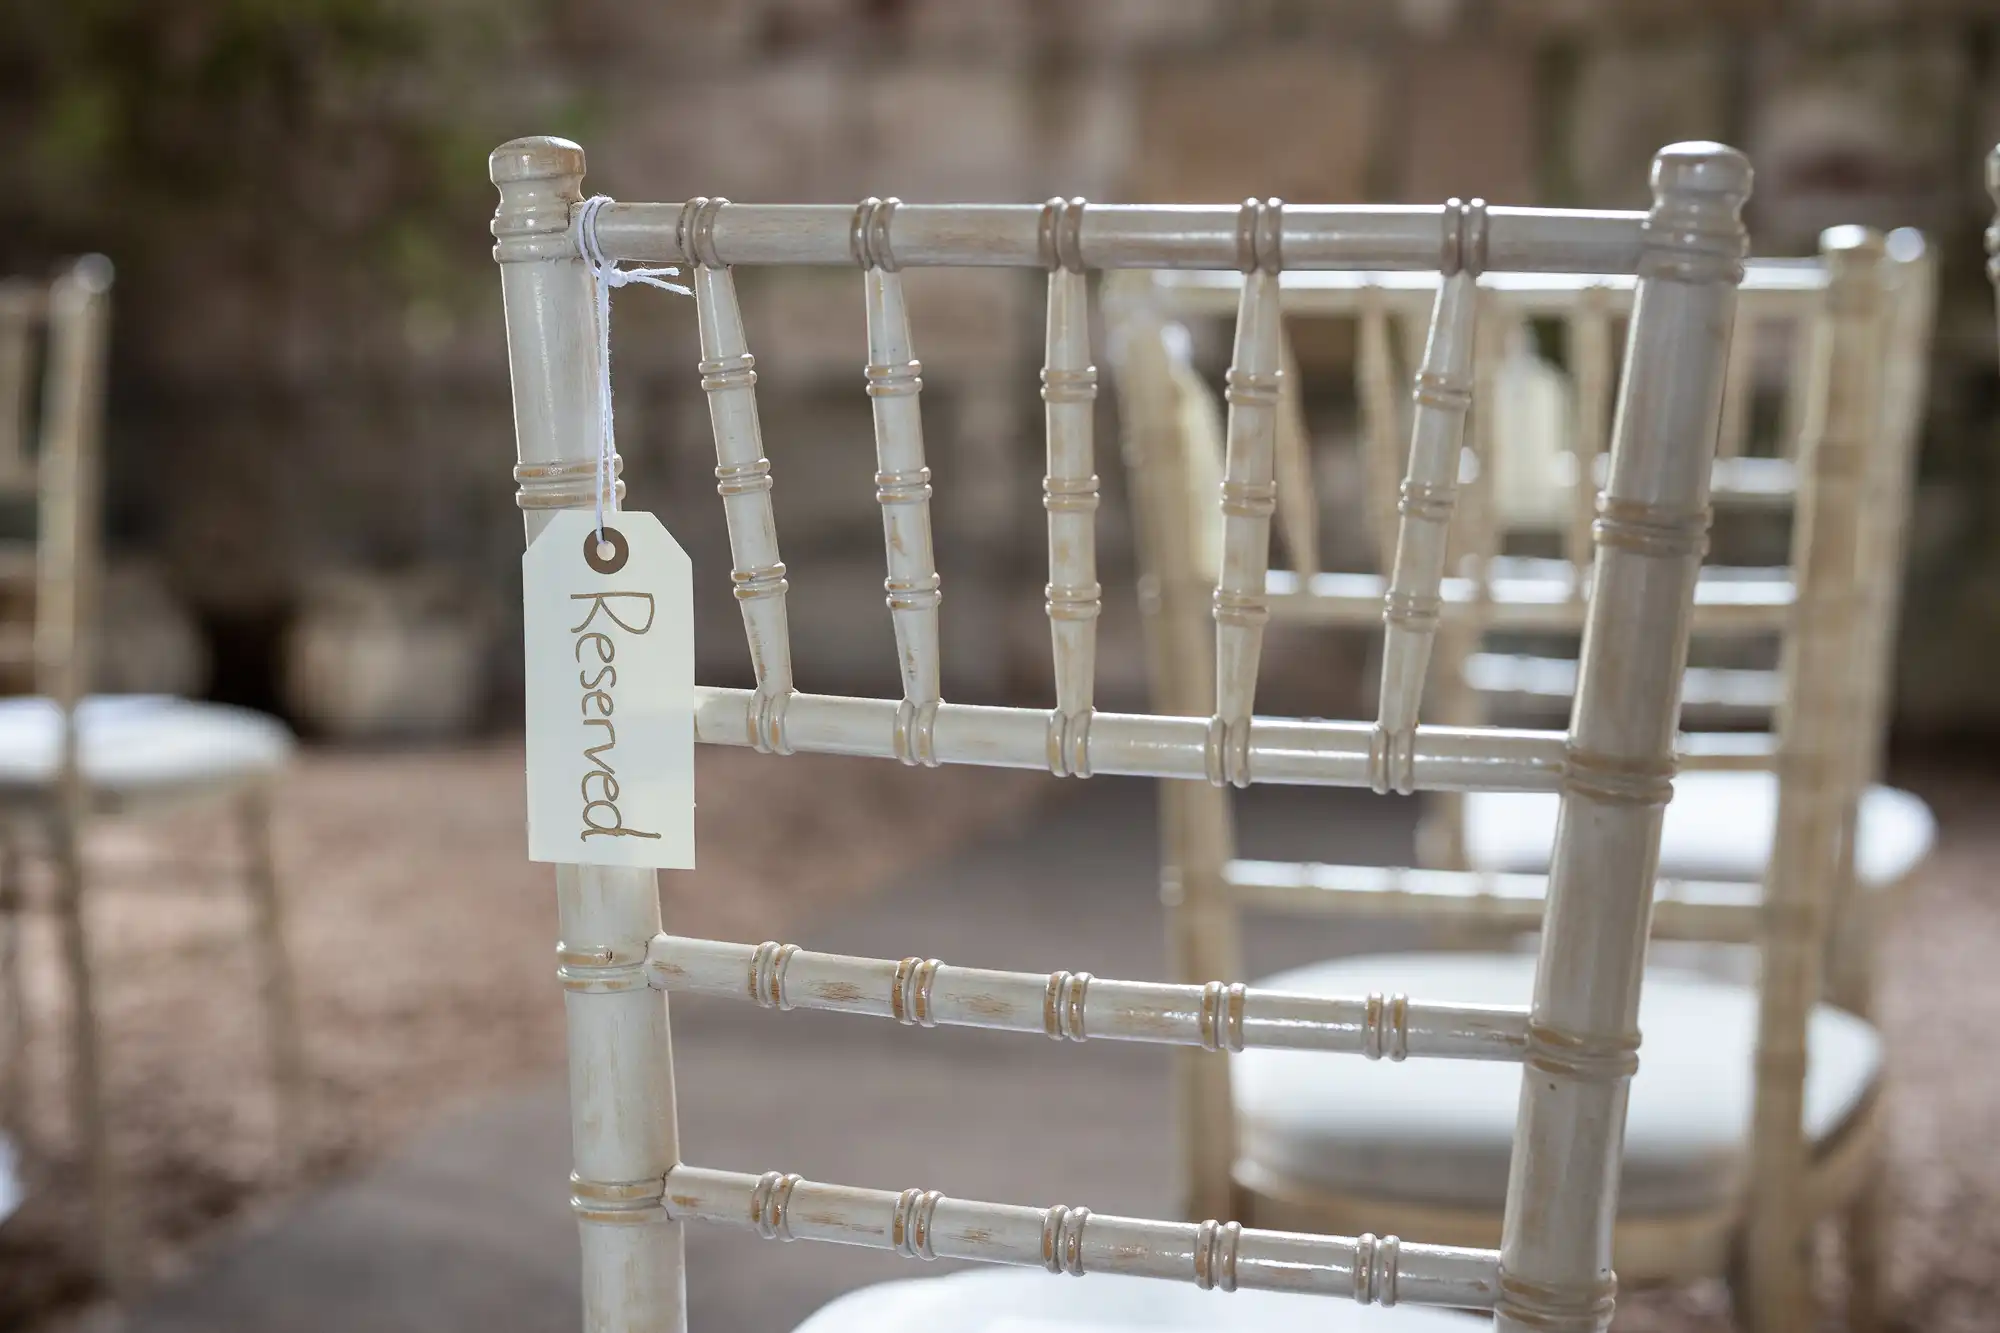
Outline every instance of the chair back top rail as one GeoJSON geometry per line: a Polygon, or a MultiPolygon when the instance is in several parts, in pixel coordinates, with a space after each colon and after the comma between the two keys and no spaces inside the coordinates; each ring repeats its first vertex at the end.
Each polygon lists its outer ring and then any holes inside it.
{"type": "MultiPolygon", "coordinates": [[[[1293,314],[1359,314],[1367,300],[1380,300],[1399,313],[1426,315],[1441,284],[1437,269],[1370,270],[1347,268],[1285,271],[1279,279],[1285,310],[1293,314]]],[[[1527,316],[1571,315],[1582,292],[1600,292],[1615,312],[1628,311],[1637,280],[1631,272],[1609,272],[1496,270],[1482,273],[1477,282],[1483,296],[1527,316]]],[[[1812,310],[1828,285],[1824,264],[1816,258],[1765,258],[1746,261],[1741,293],[1745,314],[1764,315],[1812,310]]],[[[1241,271],[1226,269],[1160,271],[1155,278],[1161,309],[1168,314],[1233,314],[1242,282],[1241,271]]]]}
{"type": "Polygon", "coordinates": [[[597,235],[606,257],[621,261],[739,266],[768,264],[903,267],[994,267],[1118,269],[1343,269],[1572,273],[1633,272],[1638,264],[1645,213],[1489,207],[1477,254],[1463,254],[1453,206],[1360,206],[1282,205],[1282,219],[1267,239],[1258,238],[1248,205],[1162,206],[1066,202],[1073,215],[1060,230],[1050,224],[1047,204],[890,204],[867,228],[857,227],[857,207],[843,204],[741,204],[698,198],[684,203],[612,203],[596,217],[597,235]],[[1257,252],[1275,239],[1276,256],[1257,252]]]}

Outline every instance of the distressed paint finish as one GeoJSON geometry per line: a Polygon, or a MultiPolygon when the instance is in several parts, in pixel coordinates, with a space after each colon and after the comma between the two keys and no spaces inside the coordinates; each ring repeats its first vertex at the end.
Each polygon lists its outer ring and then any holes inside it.
{"type": "Polygon", "coordinates": [[[1217,981],[1196,985],[1124,981],[1065,971],[1036,974],[950,966],[931,958],[871,959],[811,952],[789,943],[741,944],[661,935],[648,946],[649,981],[658,988],[742,1000],[778,1010],[812,1009],[889,1018],[911,1026],[960,1026],[1039,1034],[1060,1040],[1096,1039],[1170,1044],[1216,1051],[1268,1048],[1343,1052],[1374,1060],[1420,1058],[1509,1061],[1519,1059],[1526,1046],[1526,1011],[1517,1007],[1425,1003],[1397,993],[1344,998],[1278,992],[1217,981]]]}
{"type": "MultiPolygon", "coordinates": [[[[1559,787],[1565,763],[1563,734],[1541,730],[1426,727],[1405,759],[1418,789],[1548,791],[1559,787]]],[[[1258,783],[1367,787],[1380,767],[1373,726],[1365,723],[1258,717],[1247,728],[1247,754],[1258,783]]],[[[1222,762],[1216,729],[1209,718],[1094,712],[1085,755],[1094,773],[1210,781],[1222,762]]],[[[1044,770],[1049,716],[1041,709],[945,703],[935,706],[926,742],[929,762],[1044,770]]],[[[902,759],[910,752],[901,730],[908,711],[899,700],[795,693],[786,713],[786,744],[795,751],[902,759]]],[[[696,739],[707,744],[747,746],[745,718],[756,706],[754,692],[734,688],[696,687],[696,739]]]]}
{"type": "Polygon", "coordinates": [[[1486,209],[1482,200],[1464,206],[1454,199],[1445,214],[1440,270],[1443,274],[1422,364],[1415,378],[1413,422],[1406,477],[1400,488],[1395,558],[1381,610],[1384,632],[1372,788],[1408,794],[1415,789],[1412,759],[1420,704],[1442,605],[1441,593],[1452,513],[1457,497],[1464,429],[1472,398],[1472,355],[1478,300],[1476,281],[1486,259],[1486,209]]]}
{"type": "Polygon", "coordinates": [[[898,199],[870,199],[855,208],[850,231],[852,259],[863,268],[869,357],[864,377],[872,408],[877,453],[876,496],[882,510],[887,571],[885,589],[892,620],[904,693],[894,728],[895,758],[907,765],[937,766],[932,733],[941,695],[938,612],[942,583],[935,566],[929,505],[932,489],[923,444],[919,398],[922,387],[921,366],[913,354],[899,263],[889,239],[898,199]]]}
{"type": "Polygon", "coordinates": [[[1671,792],[1678,701],[1697,567],[1706,541],[1708,489],[1730,327],[1747,241],[1740,219],[1752,176],[1746,158],[1716,144],[1687,144],[1662,150],[1653,167],[1654,204],[1647,222],[1608,477],[1594,531],[1597,553],[1571,727],[1571,745],[1536,976],[1528,1059],[1503,1224],[1502,1289],[1495,1322],[1501,1333],[1609,1327],[1616,1286],[1610,1259],[1627,1093],[1640,1046],[1636,1025],[1662,813],[1671,792]]]}
{"type": "MultiPolygon", "coordinates": [[[[582,1245],[583,1326],[587,1333],[686,1333],[681,1227],[659,1203],[660,1184],[679,1159],[666,996],[646,985],[644,954],[662,925],[655,872],[644,868],[557,865],[556,886],[559,920],[558,975],[565,990],[575,1171],[572,1188],[582,1245]]],[[[527,536],[531,542],[556,507],[591,507],[593,462],[601,431],[592,279],[571,235],[571,213],[580,202],[585,157],[578,146],[555,138],[514,140],[493,152],[489,167],[501,199],[493,224],[506,314],[521,489],[527,536]]]]}
{"type": "Polygon", "coordinates": [[[786,600],[788,581],[779,550],[771,494],[773,483],[770,460],[765,456],[755,392],[755,359],[748,348],[731,270],[715,261],[708,231],[715,211],[725,200],[696,199],[687,205],[682,229],[691,258],[701,350],[700,379],[708,404],[717,459],[717,492],[722,497],[732,556],[731,587],[740,607],[757,686],[745,730],[750,746],[762,752],[786,753],[784,714],[794,688],[786,600]]]}
{"type": "MultiPolygon", "coordinates": [[[[1462,206],[1287,205],[1263,252],[1283,255],[1285,270],[1367,270],[1431,273],[1438,269],[1438,235],[1462,206]]],[[[1077,260],[1084,269],[1243,270],[1245,210],[1235,205],[1091,205],[1085,213],[1077,235],[1077,260]]],[[[897,267],[1046,267],[1041,204],[902,204],[882,221],[870,243],[877,254],[892,254],[897,267]]],[[[1495,207],[1487,210],[1486,268],[1498,272],[1557,274],[1632,273],[1642,247],[1643,214],[1495,207]]],[[[846,267],[855,263],[854,210],[845,204],[729,204],[718,207],[709,233],[718,263],[846,267]]],[[[613,203],[599,214],[596,231],[604,254],[614,261],[686,263],[680,203],[613,203]]]]}
{"type": "Polygon", "coordinates": [[[1045,612],[1050,622],[1056,705],[1049,722],[1048,765],[1055,775],[1089,777],[1088,737],[1093,707],[1098,617],[1101,612],[1101,589],[1096,575],[1095,516],[1099,503],[1099,482],[1094,463],[1094,412],[1099,377],[1090,357],[1088,284],[1081,265],[1079,235],[1086,203],[1079,199],[1052,199],[1045,207],[1045,259],[1050,269],[1047,287],[1046,352],[1041,391],[1045,406],[1046,462],[1043,503],[1047,513],[1049,581],[1045,591],[1045,612]]]}
{"type": "Polygon", "coordinates": [[[1077,1206],[1036,1207],[954,1199],[929,1190],[889,1191],[825,1184],[774,1171],[759,1175],[681,1166],[666,1179],[665,1205],[674,1216],[752,1230],[768,1240],[818,1240],[889,1251],[924,1261],[947,1258],[1044,1268],[1054,1276],[1111,1272],[1190,1282],[1205,1290],[1265,1289],[1310,1293],[1363,1304],[1421,1304],[1473,1309],[1489,1308],[1496,1297],[1492,1251],[1407,1243],[1394,1236],[1337,1237],[1250,1230],[1232,1221],[1170,1222],[1107,1215],[1077,1206]]]}
{"type": "Polygon", "coordinates": [[[1226,374],[1226,451],[1219,503],[1223,517],[1223,542],[1213,605],[1215,624],[1215,691],[1211,783],[1246,787],[1251,781],[1250,731],[1264,626],[1269,616],[1266,594],[1271,522],[1276,505],[1274,473],[1278,406],[1282,376],[1278,273],[1281,266],[1282,204],[1274,200],[1244,202],[1238,228],[1238,263],[1245,274],[1236,325],[1232,363],[1226,374]]]}

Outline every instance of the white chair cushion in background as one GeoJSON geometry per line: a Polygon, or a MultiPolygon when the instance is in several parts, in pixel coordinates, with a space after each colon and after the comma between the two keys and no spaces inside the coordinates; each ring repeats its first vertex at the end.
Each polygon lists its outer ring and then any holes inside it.
{"type": "MultiPolygon", "coordinates": [[[[161,794],[178,788],[225,784],[275,772],[285,764],[295,747],[291,733],[274,718],[238,707],[153,695],[88,697],[77,709],[82,768],[87,783],[95,792],[116,797],[161,794]]],[[[19,697],[0,700],[0,790],[35,791],[47,788],[55,779],[60,750],[60,712],[47,698],[19,697]]]]}
{"type": "Polygon", "coordinates": [[[842,1296],[812,1315],[795,1333],[1117,1333],[1124,1330],[1202,1329],[1209,1333],[1348,1333],[1464,1333],[1486,1321],[1467,1314],[1407,1306],[1363,1307],[1347,1298],[1264,1291],[1204,1291],[1188,1283],[1109,1274],[1057,1275],[1038,1269],[1004,1267],[975,1269],[868,1286],[842,1296]]]}
{"type": "MultiPolygon", "coordinates": [[[[1761,879],[1771,852],[1777,813],[1777,779],[1770,773],[1705,771],[1678,775],[1673,799],[1666,809],[1661,843],[1660,874],[1664,877],[1752,882],[1761,879]]],[[[1561,798],[1553,793],[1473,792],[1464,796],[1465,841],[1468,860],[1474,869],[1531,874],[1547,870],[1561,798]]],[[[1864,793],[1859,811],[1855,870],[1863,883],[1873,888],[1893,888],[1924,860],[1936,839],[1936,820],[1922,800],[1907,792],[1876,785],[1864,793]]]]}
{"type": "MultiPolygon", "coordinates": [[[[1259,1049],[1231,1056],[1241,1158],[1257,1170],[1329,1190],[1440,1206],[1498,1210],[1504,1198],[1523,1069],[1519,1064],[1425,1060],[1369,1062],[1350,1055],[1259,1049]]],[[[1743,1180],[1753,1090],[1757,995],[1752,989],[1655,966],[1647,970],[1640,1010],[1642,1045],[1628,1113],[1621,1210],[1625,1215],[1669,1215],[1727,1201],[1743,1180]]],[[[1397,992],[1434,1002],[1526,1005],[1531,997],[1535,959],[1525,954],[1438,953],[1356,956],[1280,973],[1255,984],[1273,990],[1344,996],[1397,992]]],[[[1880,1071],[1880,1040],[1870,1024],[1829,1006],[1819,1006],[1810,1018],[1804,1125],[1815,1144],[1838,1132],[1861,1106],[1880,1071]]]]}

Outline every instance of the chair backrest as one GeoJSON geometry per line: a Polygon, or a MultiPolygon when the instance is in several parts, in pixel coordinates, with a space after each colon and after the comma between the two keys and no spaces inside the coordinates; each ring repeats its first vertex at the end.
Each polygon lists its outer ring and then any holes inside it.
{"type": "Polygon", "coordinates": [[[1650,213],[1579,213],[1485,207],[1149,206],[823,205],[619,204],[581,209],[582,150],[562,140],[520,139],[492,155],[523,507],[531,541],[554,509],[591,505],[602,420],[592,272],[577,256],[585,238],[609,258],[690,267],[734,569],[758,681],[755,690],[696,688],[696,739],[781,753],[801,751],[1230,783],[1559,790],[1564,805],[1531,1010],[1278,995],[1216,980],[1199,986],[1001,972],[663,936],[653,873],[594,865],[557,867],[587,1328],[673,1330],[685,1322],[679,1227],[693,1219],[931,1256],[1180,1278],[1207,1287],[1285,1287],[1354,1298],[1492,1308],[1499,1329],[1605,1328],[1614,1302],[1609,1242],[1661,808],[1670,797],[1676,710],[1733,304],[1743,254],[1748,162],[1719,144],[1675,145],[1655,158],[1650,213]],[[1521,1060],[1527,1067],[1501,1248],[1496,1252],[1104,1216],[1064,1205],[1035,1208],[702,1169],[678,1161],[664,991],[674,989],[937,1024],[1229,1049],[1278,1044],[1372,1056],[1521,1060]],[[1418,727],[1415,710],[1435,629],[1468,378],[1475,282],[1484,269],[1638,274],[1629,363],[1599,518],[1579,686],[1569,734],[1418,727]],[[1375,725],[1252,717],[1265,594],[1280,356],[1278,272],[1286,268],[1438,269],[1446,275],[1422,372],[1391,598],[1383,714],[1375,725]],[[1246,272],[1231,373],[1213,705],[1208,717],[1098,712],[1091,703],[1096,609],[1086,275],[1090,269],[1221,266],[1246,272]],[[903,308],[901,268],[1006,265],[1048,272],[1049,589],[1056,692],[1052,710],[961,706],[940,700],[928,496],[917,407],[920,380],[903,308]],[[794,689],[770,486],[732,268],[744,264],[856,265],[862,272],[890,604],[904,679],[901,699],[819,696],[794,689]]]}
{"type": "Polygon", "coordinates": [[[0,501],[10,505],[9,522],[33,526],[32,538],[10,531],[0,543],[0,580],[10,592],[29,590],[34,611],[28,623],[0,623],[0,663],[13,670],[27,686],[69,710],[87,690],[91,666],[88,630],[99,562],[98,470],[111,264],[94,254],[74,262],[49,284],[15,280],[0,286],[0,501]]]}
{"type": "MultiPolygon", "coordinates": [[[[1797,458],[1799,488],[1788,591],[1774,624],[1784,630],[1777,737],[1762,759],[1780,778],[1775,850],[1765,885],[1663,883],[1653,925],[1658,936],[1761,944],[1763,955],[1755,1161],[1761,1274],[1788,1272],[1806,1217],[1797,1207],[1804,1149],[1799,1120],[1806,1018],[1819,993],[1828,914],[1853,887],[1853,828],[1860,797],[1877,764],[1901,542],[1928,333],[1934,267],[1915,233],[1898,234],[1892,247],[1877,233],[1850,227],[1827,232],[1820,264],[1776,269],[1776,288],[1810,329],[1797,458]]],[[[1176,335],[1168,316],[1206,309],[1222,279],[1121,275],[1107,314],[1139,525],[1155,704],[1168,709],[1199,707],[1205,670],[1201,556],[1173,531],[1181,495],[1202,485],[1204,441],[1176,335]],[[1203,291],[1196,301],[1177,307],[1175,291],[1203,291]]],[[[1192,975],[1236,967],[1239,909],[1532,927],[1545,909],[1540,877],[1243,861],[1234,857],[1227,792],[1178,783],[1162,791],[1170,910],[1183,916],[1171,929],[1192,975]]],[[[1226,1069],[1191,1069],[1207,1132],[1189,1145],[1192,1169],[1218,1192],[1227,1185],[1235,1140],[1226,1069]]],[[[1617,291],[1611,281],[1567,282],[1539,275],[1496,283],[1496,305],[1532,293],[1617,291]]],[[[1509,580],[1489,580],[1472,610],[1489,622],[1511,623],[1509,580]]],[[[1317,273],[1298,287],[1311,309],[1323,290],[1352,291],[1317,273]]],[[[1398,606],[1391,592],[1378,616],[1393,631],[1398,606]]],[[[1552,601],[1537,594],[1526,605],[1544,611],[1552,601]]],[[[1734,765],[1752,755],[1708,756],[1734,765]]],[[[1369,274],[1368,282],[1415,283],[1369,274]]]]}
{"type": "MultiPolygon", "coordinates": [[[[1525,438],[1526,428],[1556,429],[1567,467],[1544,470],[1543,488],[1567,514],[1560,558],[1497,557],[1507,518],[1490,494],[1460,519],[1440,645],[1454,664],[1434,674],[1428,716],[1458,724],[1487,720],[1496,700],[1522,701],[1547,714],[1574,690],[1574,659],[1486,649],[1485,630],[1544,636],[1577,624],[1590,555],[1589,530],[1617,366],[1609,344],[1612,323],[1629,315],[1632,283],[1628,275],[1505,274],[1483,281],[1474,381],[1505,388],[1511,359],[1496,349],[1529,319],[1559,322],[1575,387],[1568,403],[1543,403],[1540,414],[1476,412],[1462,473],[1475,497],[1517,450],[1546,465],[1550,442],[1525,438]]],[[[1790,509],[1796,489],[1796,445],[1819,389],[1811,371],[1814,332],[1827,318],[1828,265],[1824,259],[1751,261],[1747,266],[1725,393],[1722,440],[1730,451],[1717,460],[1712,498],[1760,508],[1790,509]],[[1782,326],[1791,367],[1778,457],[1742,455],[1755,382],[1749,351],[1771,326],[1782,326]]],[[[1876,447],[1894,488],[1864,515],[1865,538],[1882,556],[1868,569],[1871,705],[1851,718],[1878,746],[1900,577],[1901,533],[1931,327],[1935,264],[1919,233],[1905,230],[1891,236],[1878,315],[1900,388],[1884,399],[1876,447]]],[[[1389,370],[1392,319],[1413,319],[1436,298],[1435,279],[1408,273],[1315,272],[1289,275],[1281,294],[1287,314],[1350,319],[1356,332],[1355,393],[1369,526],[1393,538],[1394,488],[1381,479],[1402,467],[1405,416],[1389,370]]],[[[1274,612],[1293,622],[1378,630],[1381,574],[1322,572],[1316,545],[1318,506],[1309,441],[1295,411],[1282,417],[1277,450],[1282,463],[1277,521],[1293,565],[1271,573],[1274,612]]],[[[1169,369],[1120,381],[1127,413],[1148,410],[1132,399],[1149,392],[1164,401],[1170,379],[1176,401],[1206,396],[1176,321],[1224,315],[1241,283],[1238,274],[1180,272],[1125,276],[1107,311],[1114,340],[1160,339],[1169,369]]],[[[1716,640],[1772,639],[1792,621],[1793,582],[1788,569],[1710,566],[1697,593],[1694,633],[1716,640]]],[[[1777,671],[1700,666],[1686,673],[1683,716],[1735,725],[1773,719],[1781,682],[1777,671]]],[[[1187,441],[1170,460],[1193,492],[1205,493],[1216,443],[1198,401],[1178,408],[1187,441]]],[[[1771,750],[1752,739],[1699,735],[1688,739],[1693,763],[1717,767],[1766,766],[1771,750]]],[[[1425,864],[1460,869],[1462,835],[1454,804],[1442,800],[1425,817],[1425,864]]],[[[1206,567],[1198,533],[1188,575],[1199,585],[1206,567]]],[[[1287,403],[1295,409],[1301,390],[1288,384],[1287,403]]]]}
{"type": "MultiPolygon", "coordinates": [[[[1631,275],[1493,274],[1482,281],[1472,372],[1485,406],[1471,415],[1465,490],[1480,502],[1458,519],[1467,553],[1493,553],[1513,530],[1545,530],[1558,534],[1562,557],[1575,567],[1587,564],[1618,365],[1615,333],[1629,315],[1634,284],[1631,275]],[[1535,325],[1548,329],[1563,350],[1566,374],[1557,375],[1560,402],[1507,403],[1507,390],[1534,390],[1533,371],[1544,366],[1528,334],[1535,325]],[[1530,421],[1547,429],[1526,433],[1530,421]]],[[[1788,504],[1796,486],[1791,461],[1805,411],[1810,330],[1825,286],[1824,265],[1814,259],[1753,259],[1746,264],[1728,370],[1711,502],[1743,505],[1788,504]],[[1774,339],[1791,359],[1778,420],[1769,432],[1751,430],[1759,342],[1774,339]],[[1745,453],[1763,435],[1770,451],[1745,453]]],[[[1418,357],[1438,287],[1436,276],[1406,272],[1319,271],[1287,274],[1280,294],[1287,317],[1342,320],[1354,329],[1352,394],[1364,492],[1363,514],[1384,570],[1393,559],[1398,493],[1408,447],[1410,397],[1399,388],[1418,357]]],[[[1322,569],[1305,433],[1298,417],[1299,385],[1288,382],[1279,457],[1292,454],[1302,483],[1296,496],[1281,491],[1278,526],[1295,574],[1304,579],[1322,569]]],[[[1168,322],[1229,316],[1241,289],[1240,274],[1172,270],[1148,275],[1151,307],[1168,322]]]]}

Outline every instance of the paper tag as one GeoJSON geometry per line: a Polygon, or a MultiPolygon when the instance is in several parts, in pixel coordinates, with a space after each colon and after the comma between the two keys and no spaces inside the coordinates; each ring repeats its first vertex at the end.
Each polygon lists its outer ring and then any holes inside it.
{"type": "Polygon", "coordinates": [[[593,514],[586,510],[559,511],[523,556],[529,856],[532,861],[667,868],[694,867],[694,705],[692,574],[688,556],[653,515],[627,510],[606,515],[601,549],[593,514]]]}

